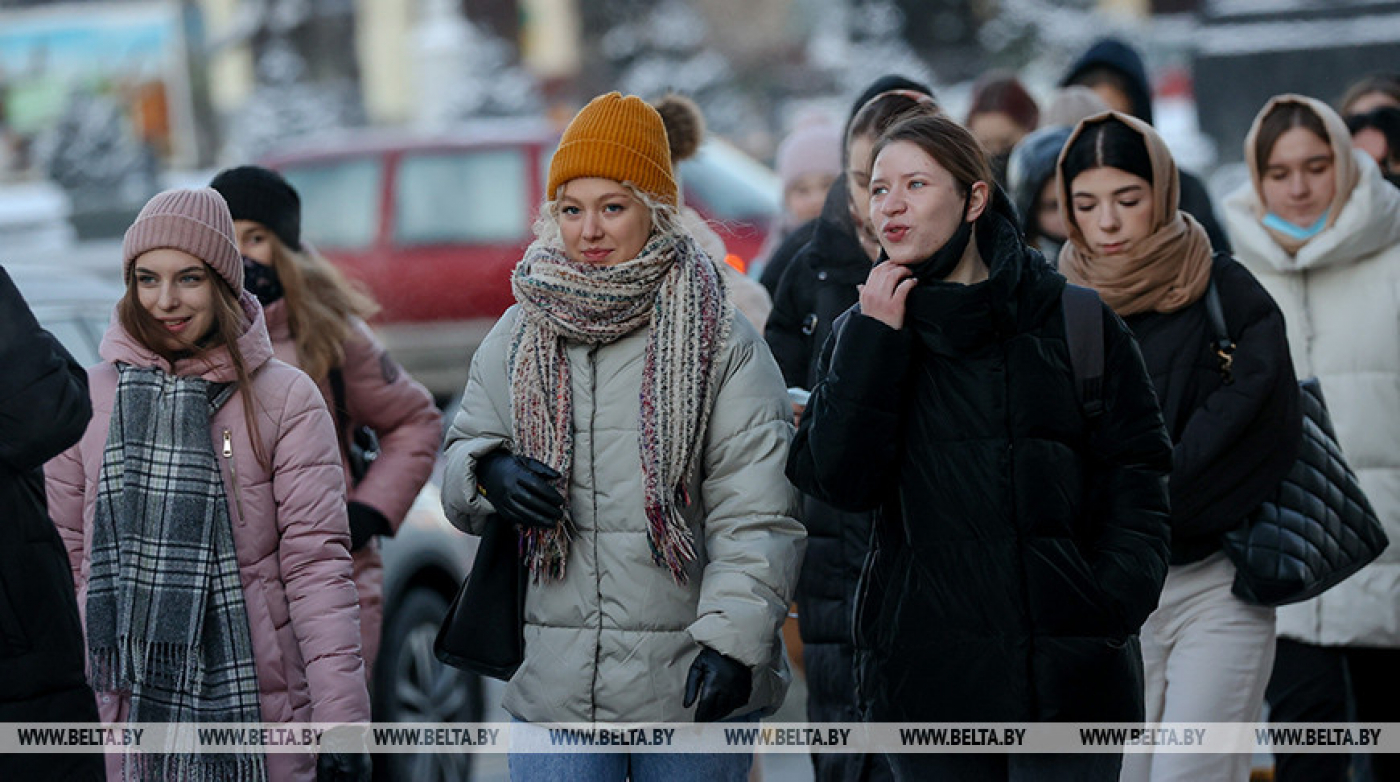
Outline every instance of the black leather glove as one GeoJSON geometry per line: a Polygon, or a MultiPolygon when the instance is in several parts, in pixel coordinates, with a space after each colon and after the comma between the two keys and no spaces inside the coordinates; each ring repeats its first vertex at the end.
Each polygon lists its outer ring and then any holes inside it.
{"type": "Polygon", "coordinates": [[[533,458],[518,456],[503,450],[496,450],[480,458],[477,463],[478,491],[490,501],[500,516],[508,521],[524,526],[550,529],[556,527],[563,515],[564,499],[551,482],[562,477],[555,470],[533,458]]]}
{"type": "Polygon", "coordinates": [[[351,551],[356,551],[363,547],[374,535],[388,535],[392,533],[392,529],[386,517],[373,507],[356,501],[350,501],[347,507],[351,540],[351,551]]]}
{"type": "Polygon", "coordinates": [[[371,782],[372,766],[370,754],[363,752],[350,752],[344,753],[323,751],[317,756],[316,775],[317,782],[371,782]]]}
{"type": "Polygon", "coordinates": [[[705,646],[691,665],[687,679],[683,706],[688,708],[698,700],[695,713],[695,722],[713,722],[724,718],[748,702],[752,688],[751,672],[747,666],[705,646]]]}

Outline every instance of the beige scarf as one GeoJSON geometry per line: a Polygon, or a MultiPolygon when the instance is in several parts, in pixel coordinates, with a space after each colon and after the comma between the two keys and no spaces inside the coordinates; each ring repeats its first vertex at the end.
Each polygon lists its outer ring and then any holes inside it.
{"type": "MultiPolygon", "coordinates": [[[[648,328],[640,396],[639,442],[649,543],[655,564],[668,569],[677,583],[687,582],[686,564],[695,559],[693,535],[678,509],[690,502],[686,489],[702,445],[717,382],[718,354],[728,339],[731,311],[723,281],[713,263],[684,232],[655,235],[635,259],[609,267],[570,261],[560,249],[535,242],[516,268],[511,283],[522,313],[508,356],[516,452],[547,464],[563,476],[558,487],[566,498],[574,453],[570,369],[565,343],[609,344],[641,328],[648,328]]],[[[525,556],[536,581],[563,579],[572,527],[567,511],[565,523],[551,530],[531,529],[525,533],[525,556]]]]}
{"type": "Polygon", "coordinates": [[[1117,314],[1124,316],[1151,311],[1167,313],[1182,309],[1202,297],[1210,280],[1212,250],[1205,229],[1189,215],[1179,210],[1179,175],[1168,148],[1152,127],[1133,117],[1117,112],[1102,112],[1080,122],[1067,141],[1057,163],[1057,184],[1060,194],[1059,212],[1069,234],[1059,256],[1059,269],[1070,282],[1095,289],[1117,314]],[[1154,206],[1151,235],[1133,245],[1130,253],[1111,256],[1095,255],[1073,218],[1070,184],[1063,180],[1065,153],[1088,126],[1114,118],[1141,134],[1151,162],[1154,206]]]}

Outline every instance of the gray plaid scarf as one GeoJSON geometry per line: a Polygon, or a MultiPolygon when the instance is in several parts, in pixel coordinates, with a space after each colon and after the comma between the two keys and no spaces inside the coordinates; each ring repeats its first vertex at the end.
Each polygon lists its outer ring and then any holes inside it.
{"type": "MultiPolygon", "coordinates": [[[[130,722],[261,722],[255,663],[223,482],[210,439],[209,418],[232,394],[233,386],[118,363],[119,378],[96,499],[86,617],[91,683],[98,691],[130,691],[130,722]]],[[[266,777],[262,754],[126,754],[141,779],[260,780],[266,777]]]]}
{"type": "MultiPolygon", "coordinates": [[[[684,232],[655,235],[634,259],[611,267],[570,261],[560,249],[535,242],[515,269],[511,284],[522,313],[509,353],[512,416],[517,452],[548,464],[563,476],[558,486],[566,498],[573,459],[572,407],[570,369],[564,343],[609,344],[641,328],[648,327],[640,395],[639,444],[649,542],[654,563],[668,570],[677,584],[687,583],[686,565],[695,559],[693,535],[678,509],[691,501],[685,488],[695,466],[713,402],[719,352],[728,340],[731,310],[723,280],[713,261],[684,232]]],[[[563,579],[572,525],[567,516],[564,524],[549,530],[530,529],[524,532],[525,557],[537,581],[563,579]]]]}

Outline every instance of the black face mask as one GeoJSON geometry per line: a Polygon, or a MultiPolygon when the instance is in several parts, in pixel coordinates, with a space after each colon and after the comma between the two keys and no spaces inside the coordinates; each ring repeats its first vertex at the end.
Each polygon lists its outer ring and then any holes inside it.
{"type": "Polygon", "coordinates": [[[921,282],[943,281],[957,266],[965,252],[972,235],[973,223],[966,219],[970,199],[965,199],[963,215],[958,227],[944,245],[926,260],[910,267],[911,272],[921,282]]]}
{"type": "Polygon", "coordinates": [[[265,307],[281,299],[285,293],[274,266],[265,265],[244,256],[242,260],[244,269],[244,288],[255,296],[261,304],[265,307]]]}

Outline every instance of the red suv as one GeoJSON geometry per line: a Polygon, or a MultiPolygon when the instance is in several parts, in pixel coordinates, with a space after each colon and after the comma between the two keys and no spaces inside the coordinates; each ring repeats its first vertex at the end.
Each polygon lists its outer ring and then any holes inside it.
{"type": "MultiPolygon", "coordinates": [[[[283,173],[302,195],[302,234],[349,275],[365,284],[384,308],[373,325],[397,360],[442,400],[463,388],[471,354],[497,318],[512,302],[509,274],[532,237],[530,228],[542,200],[549,160],[557,144],[557,131],[538,123],[473,124],[453,133],[429,137],[377,132],[340,136],[308,146],[277,153],[260,162],[283,173]]],[[[764,241],[770,220],[780,209],[780,186],[773,172],[722,141],[712,140],[680,167],[685,201],[718,229],[736,266],[752,258],[764,241]]]]}

